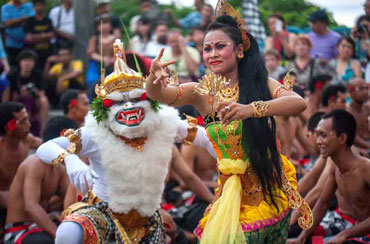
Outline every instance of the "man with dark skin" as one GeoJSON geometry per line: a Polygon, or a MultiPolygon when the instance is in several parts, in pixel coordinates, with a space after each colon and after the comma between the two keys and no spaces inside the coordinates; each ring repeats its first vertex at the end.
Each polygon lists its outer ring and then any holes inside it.
{"type": "Polygon", "coordinates": [[[86,94],[80,90],[74,89],[69,89],[62,95],[61,100],[61,107],[63,110],[64,114],[67,118],[71,119],[76,122],[79,126],[82,126],[84,122],[84,119],[90,108],[89,100],[88,99],[86,94]]]}
{"type": "MultiPolygon", "coordinates": [[[[59,167],[55,167],[45,164],[35,155],[31,155],[20,165],[9,192],[9,200],[5,230],[6,232],[14,227],[14,223],[27,225],[34,222],[41,230],[34,232],[30,231],[34,228],[29,227],[29,233],[25,232],[26,236],[21,243],[27,242],[27,239],[35,241],[38,240],[38,243],[54,243],[54,239],[57,227],[48,215],[49,199],[57,193],[62,199],[66,192],[69,182],[64,166],[59,167]]],[[[15,243],[16,238],[11,232],[4,238],[5,243],[15,243]]]]}
{"type": "Polygon", "coordinates": [[[350,104],[347,105],[347,111],[353,115],[356,121],[357,125],[355,144],[360,147],[370,149],[370,145],[368,142],[370,138],[370,132],[367,125],[367,118],[370,114],[370,108],[366,104],[369,98],[368,91],[368,85],[363,79],[359,78],[354,78],[350,80],[348,88],[349,89],[349,93],[352,99],[350,104]]]}
{"type": "Polygon", "coordinates": [[[295,239],[288,240],[286,244],[305,243],[306,239],[311,235],[313,231],[320,223],[329,206],[330,200],[337,190],[337,194],[339,211],[355,220],[356,224],[352,227],[339,232],[335,237],[326,243],[331,244],[338,244],[345,243],[350,238],[359,238],[361,242],[350,242],[353,243],[363,243],[363,241],[370,241],[367,236],[370,232],[370,204],[368,200],[370,197],[370,160],[366,158],[353,154],[351,147],[353,145],[356,133],[356,122],[352,115],[343,110],[336,110],[324,116],[316,128],[317,141],[321,154],[325,157],[331,157],[334,163],[330,167],[328,176],[323,190],[320,197],[313,210],[314,223],[311,229],[305,230],[295,239]]]}
{"type": "Polygon", "coordinates": [[[216,188],[218,183],[213,180],[216,173],[216,168],[217,160],[212,156],[204,149],[200,147],[192,145],[183,145],[181,148],[181,153],[183,158],[187,164],[199,177],[208,187],[216,188]]]}
{"type": "MultiPolygon", "coordinates": [[[[64,166],[56,167],[44,163],[35,155],[31,155],[21,163],[9,191],[9,200],[5,230],[6,234],[4,240],[6,244],[21,243],[21,244],[34,243],[43,244],[54,243],[55,234],[57,227],[53,220],[59,222],[59,216],[54,214],[48,214],[54,208],[50,199],[57,196],[63,199],[69,184],[69,180],[64,166]]],[[[58,137],[63,130],[69,128],[77,128],[77,124],[67,118],[61,117],[55,117],[47,123],[44,133],[44,141],[58,137]]]]}
{"type": "Polygon", "coordinates": [[[20,164],[27,156],[30,149],[36,149],[42,142],[41,138],[35,137],[29,133],[30,128],[30,124],[27,112],[22,104],[14,102],[9,102],[0,104],[0,182],[0,209],[3,210],[7,208],[8,191],[12,181],[20,164]]]}
{"type": "Polygon", "coordinates": [[[346,87],[340,84],[336,84],[338,85],[330,85],[323,90],[322,95],[321,101],[322,107],[320,110],[326,113],[328,113],[334,110],[341,109],[345,109],[346,105],[347,91],[346,87]]]}

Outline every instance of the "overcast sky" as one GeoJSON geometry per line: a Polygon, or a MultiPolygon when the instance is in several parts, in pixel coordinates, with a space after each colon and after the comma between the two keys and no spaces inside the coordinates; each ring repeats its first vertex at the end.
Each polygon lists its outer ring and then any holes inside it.
{"type": "MultiPolygon", "coordinates": [[[[337,23],[345,25],[349,27],[353,27],[355,23],[355,19],[359,16],[364,13],[363,9],[363,5],[366,0],[308,0],[308,2],[311,2],[332,12],[337,23]]],[[[192,6],[194,1],[192,0],[158,0],[158,2],[163,3],[168,3],[175,2],[179,6],[192,6]]],[[[204,0],[214,6],[215,6],[218,0],[204,0]]],[[[281,0],[284,1],[290,1],[288,0],[281,0]]]]}

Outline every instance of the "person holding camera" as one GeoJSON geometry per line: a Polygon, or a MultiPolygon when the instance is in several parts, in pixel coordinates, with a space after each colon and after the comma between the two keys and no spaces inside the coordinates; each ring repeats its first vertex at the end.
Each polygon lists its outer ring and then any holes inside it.
{"type": "Polygon", "coordinates": [[[285,66],[284,61],[293,57],[294,53],[293,48],[294,50],[295,35],[289,33],[286,29],[286,25],[285,20],[281,14],[276,13],[269,16],[267,21],[270,32],[270,36],[266,38],[265,46],[265,50],[273,48],[279,52],[281,59],[282,66],[285,66]]]}
{"type": "Polygon", "coordinates": [[[11,101],[18,101],[24,104],[28,113],[30,114],[31,130],[32,134],[39,135],[47,121],[49,109],[49,102],[44,91],[44,84],[41,71],[36,68],[38,57],[34,51],[30,50],[24,50],[17,56],[17,67],[10,72],[7,79],[10,81],[10,85],[11,101]]]}
{"type": "Polygon", "coordinates": [[[361,15],[356,22],[356,27],[353,28],[351,33],[352,37],[355,41],[356,45],[355,50],[355,55],[361,64],[361,65],[363,69],[364,70],[369,60],[370,46],[370,16],[365,15],[361,15]]]}

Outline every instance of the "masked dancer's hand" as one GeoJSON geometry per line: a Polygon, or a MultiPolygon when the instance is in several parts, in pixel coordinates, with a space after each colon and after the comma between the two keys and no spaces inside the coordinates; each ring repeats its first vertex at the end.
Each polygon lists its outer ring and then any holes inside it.
{"type": "Polygon", "coordinates": [[[220,116],[222,124],[227,125],[231,123],[232,121],[237,120],[243,120],[248,118],[253,117],[253,110],[251,106],[249,105],[242,104],[233,102],[228,102],[224,101],[226,102],[220,102],[217,107],[216,110],[218,111],[218,115],[220,116]]]}
{"type": "Polygon", "coordinates": [[[162,48],[158,56],[152,61],[150,70],[150,74],[155,77],[152,78],[154,79],[153,84],[160,84],[164,87],[167,87],[167,78],[169,78],[170,74],[168,67],[170,65],[175,63],[177,61],[173,60],[166,62],[161,62],[161,58],[163,57],[164,49],[165,48],[162,48]]]}

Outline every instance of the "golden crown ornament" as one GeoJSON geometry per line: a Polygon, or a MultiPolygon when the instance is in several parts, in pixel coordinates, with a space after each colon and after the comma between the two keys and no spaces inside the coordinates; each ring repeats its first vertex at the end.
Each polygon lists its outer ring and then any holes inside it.
{"type": "Polygon", "coordinates": [[[123,92],[130,91],[136,88],[145,88],[145,80],[143,75],[133,70],[126,64],[126,60],[123,43],[117,38],[113,45],[114,61],[114,70],[112,73],[105,77],[105,72],[106,71],[102,70],[100,85],[95,85],[95,93],[99,99],[103,99],[109,94],[115,91],[123,92]]]}

